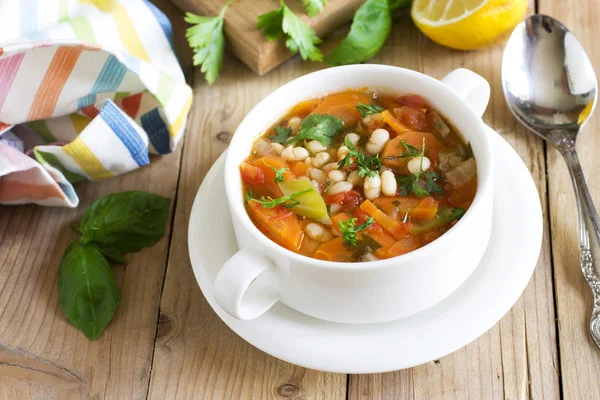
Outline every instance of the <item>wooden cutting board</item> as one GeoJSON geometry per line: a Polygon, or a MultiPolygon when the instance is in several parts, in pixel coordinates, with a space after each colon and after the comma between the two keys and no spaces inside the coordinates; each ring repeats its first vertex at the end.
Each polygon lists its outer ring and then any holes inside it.
{"type": "MultiPolygon", "coordinates": [[[[259,75],[263,75],[283,62],[293,56],[285,46],[284,40],[270,41],[264,38],[256,26],[258,16],[265,13],[280,8],[279,0],[236,0],[226,12],[224,28],[227,38],[226,46],[231,51],[249,67],[259,75]]],[[[307,16],[300,0],[287,0],[286,4],[298,15],[322,38],[341,26],[351,21],[354,14],[364,0],[329,0],[323,11],[316,16],[311,18],[307,16]]],[[[225,0],[172,0],[174,4],[184,11],[201,15],[212,16],[217,15],[225,2],[225,0]]]]}

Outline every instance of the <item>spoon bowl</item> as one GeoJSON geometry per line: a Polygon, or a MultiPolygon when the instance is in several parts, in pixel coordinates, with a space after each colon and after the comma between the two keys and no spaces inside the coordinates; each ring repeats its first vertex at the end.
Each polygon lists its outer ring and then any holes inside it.
{"type": "Polygon", "coordinates": [[[558,21],[545,15],[533,15],[517,26],[507,44],[502,61],[502,78],[504,94],[510,110],[523,125],[555,146],[563,156],[570,172],[575,192],[579,217],[580,265],[584,277],[592,290],[593,306],[589,330],[596,345],[600,348],[600,278],[595,266],[600,258],[600,219],[591,198],[576,151],[576,138],[582,127],[589,119],[596,104],[597,90],[597,79],[592,65],[584,49],[572,33],[558,21]]]}

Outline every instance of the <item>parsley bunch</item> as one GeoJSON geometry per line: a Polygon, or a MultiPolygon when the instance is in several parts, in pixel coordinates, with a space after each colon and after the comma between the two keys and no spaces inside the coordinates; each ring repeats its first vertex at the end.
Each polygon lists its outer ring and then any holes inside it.
{"type": "Polygon", "coordinates": [[[412,192],[418,197],[426,197],[433,193],[434,194],[444,194],[444,189],[434,181],[440,177],[436,172],[430,171],[432,172],[423,171],[423,159],[425,151],[425,139],[424,137],[421,151],[419,152],[417,148],[403,141],[401,143],[405,150],[403,154],[397,157],[398,158],[420,157],[419,171],[411,175],[398,178],[399,191],[402,196],[406,196],[412,192]]]}
{"type": "Polygon", "coordinates": [[[359,176],[362,177],[368,176],[372,177],[378,174],[378,172],[381,167],[381,160],[378,155],[374,157],[368,156],[361,151],[356,149],[352,142],[346,138],[345,144],[349,151],[343,159],[338,162],[338,169],[350,166],[352,158],[355,159],[358,169],[359,176]]]}
{"type": "Polygon", "coordinates": [[[357,245],[357,233],[367,228],[372,225],[375,221],[373,217],[368,217],[364,223],[357,226],[356,224],[357,218],[352,218],[345,221],[338,221],[338,225],[340,229],[342,234],[342,238],[344,242],[347,246],[356,247],[357,245]]]}

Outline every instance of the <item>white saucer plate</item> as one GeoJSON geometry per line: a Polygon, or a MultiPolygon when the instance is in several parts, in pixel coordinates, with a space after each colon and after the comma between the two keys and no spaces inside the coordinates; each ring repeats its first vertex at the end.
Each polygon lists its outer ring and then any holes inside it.
{"type": "MultiPolygon", "coordinates": [[[[217,160],[206,176],[195,198],[190,218],[188,244],[192,267],[199,285],[208,302],[220,318],[243,339],[268,354],[291,363],[311,369],[341,373],[377,373],[413,367],[442,357],[461,348],[485,333],[505,315],[521,295],[532,275],[540,252],[543,230],[542,210],[536,188],[529,171],[515,151],[494,130],[488,129],[489,134],[494,136],[496,177],[492,234],[484,257],[470,277],[451,295],[434,306],[418,314],[391,322],[360,325],[333,323],[308,316],[279,303],[256,320],[243,321],[233,318],[218,306],[213,296],[213,281],[220,267],[238,250],[228,209],[224,185],[224,154],[217,160]]],[[[469,248],[469,243],[464,243],[465,253],[469,248]]]]}

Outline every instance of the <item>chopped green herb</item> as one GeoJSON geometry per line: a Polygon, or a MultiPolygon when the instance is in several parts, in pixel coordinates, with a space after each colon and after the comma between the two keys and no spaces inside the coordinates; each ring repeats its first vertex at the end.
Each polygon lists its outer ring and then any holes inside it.
{"type": "Polygon", "coordinates": [[[355,159],[358,169],[359,176],[362,177],[368,176],[372,177],[378,174],[378,172],[381,167],[381,160],[378,155],[374,157],[368,156],[361,151],[356,149],[350,140],[346,138],[345,144],[349,151],[343,159],[338,162],[338,169],[341,169],[345,167],[349,167],[353,158],[355,159]]]}
{"type": "Polygon", "coordinates": [[[299,52],[303,60],[309,59],[313,61],[322,61],[323,56],[319,49],[315,46],[322,42],[316,35],[314,31],[301,19],[292,12],[282,0],[280,0],[281,7],[279,9],[263,14],[258,17],[257,27],[268,40],[275,40],[285,36],[288,49],[293,53],[299,52]]]}
{"type": "Polygon", "coordinates": [[[289,168],[283,168],[279,169],[273,166],[268,164],[263,160],[262,161],[264,164],[275,172],[275,176],[274,181],[276,183],[283,182],[285,179],[283,174],[287,171],[289,171],[289,168]]]}
{"type": "Polygon", "coordinates": [[[355,224],[358,218],[352,218],[348,220],[344,221],[338,221],[338,224],[342,233],[342,238],[344,242],[347,246],[355,247],[357,244],[357,233],[367,228],[372,225],[375,221],[373,217],[368,217],[366,221],[362,224],[357,226],[355,224]]]}
{"type": "Polygon", "coordinates": [[[254,196],[253,191],[254,190],[251,190],[247,192],[244,197],[244,201],[247,203],[248,201],[252,200],[254,196]]]}
{"type": "Polygon", "coordinates": [[[326,181],[323,186],[322,192],[325,193],[326,193],[329,188],[333,185],[333,182],[329,181],[326,181]]]}
{"type": "Polygon", "coordinates": [[[190,46],[194,51],[193,62],[194,66],[201,65],[201,72],[205,74],[206,81],[210,84],[214,83],[219,74],[219,71],[222,66],[225,42],[225,37],[223,33],[224,13],[233,0],[229,0],[223,7],[218,15],[213,17],[199,16],[192,13],[186,13],[185,22],[195,25],[187,29],[186,33],[186,37],[190,46]]]}
{"type": "Polygon", "coordinates": [[[269,135],[269,139],[273,142],[279,143],[282,144],[290,137],[292,130],[290,127],[285,128],[283,127],[279,127],[279,126],[274,128],[276,134],[273,134],[269,135]]]}
{"type": "Polygon", "coordinates": [[[383,246],[375,240],[370,236],[366,234],[362,234],[361,239],[357,240],[356,249],[353,253],[352,256],[353,259],[357,260],[364,255],[370,252],[372,253],[383,246]]]}
{"type": "MultiPolygon", "coordinates": [[[[420,157],[421,161],[417,173],[408,176],[398,177],[397,179],[399,187],[399,191],[401,195],[406,196],[412,192],[418,197],[426,197],[433,193],[434,194],[444,194],[444,189],[434,181],[440,178],[436,172],[429,172],[423,171],[423,159],[425,152],[425,139],[423,138],[422,150],[415,156],[420,157]],[[424,178],[424,181],[420,178],[424,178]]],[[[405,149],[410,149],[409,147],[405,147],[405,149]]],[[[414,147],[407,144],[407,146],[414,147]]]]}
{"type": "Polygon", "coordinates": [[[394,200],[393,202],[392,200],[392,204],[397,207],[401,206],[400,205],[400,202],[398,200],[394,200]]]}
{"type": "Polygon", "coordinates": [[[282,205],[287,208],[291,208],[296,206],[300,203],[295,199],[299,196],[306,193],[314,191],[314,189],[307,189],[294,193],[288,196],[283,196],[274,199],[270,197],[265,198],[263,195],[260,199],[250,198],[246,201],[253,201],[258,203],[262,205],[266,209],[273,208],[282,205]]]}
{"type": "Polygon", "coordinates": [[[326,114],[311,114],[302,120],[301,127],[298,133],[293,137],[287,140],[284,145],[292,144],[299,141],[308,140],[316,140],[326,147],[331,146],[332,138],[339,133],[343,126],[343,121],[337,117],[326,114]]]}
{"type": "Polygon", "coordinates": [[[443,212],[437,215],[436,214],[436,218],[445,220],[444,221],[444,223],[448,223],[453,221],[455,220],[459,220],[465,214],[466,210],[462,208],[454,208],[452,209],[447,209],[443,212]]]}
{"type": "Polygon", "coordinates": [[[370,106],[362,103],[357,103],[356,108],[359,112],[363,118],[369,115],[373,114],[380,113],[385,110],[385,108],[377,105],[372,101],[372,102],[370,106]]]}
{"type": "Polygon", "coordinates": [[[398,156],[389,156],[385,157],[385,159],[390,160],[408,158],[416,157],[421,155],[421,151],[417,148],[404,140],[400,141],[400,142],[398,147],[402,147],[404,150],[402,154],[398,156]]]}

